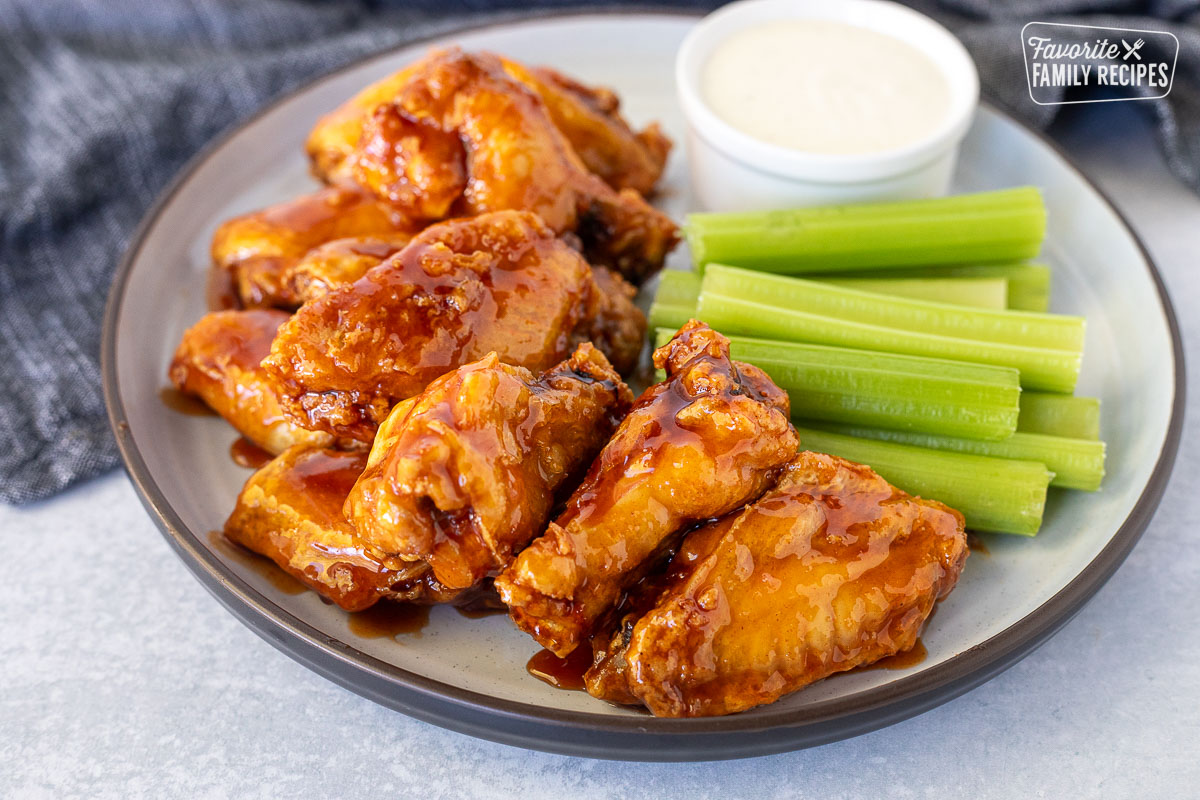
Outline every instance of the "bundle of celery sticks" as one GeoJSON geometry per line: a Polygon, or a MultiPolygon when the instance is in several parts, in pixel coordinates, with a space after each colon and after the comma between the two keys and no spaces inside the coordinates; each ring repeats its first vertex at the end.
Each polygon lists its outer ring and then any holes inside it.
{"type": "Polygon", "coordinates": [[[1073,395],[1083,356],[1085,321],[1080,317],[1048,313],[1050,270],[1034,262],[1045,234],[1046,214],[1040,192],[1029,187],[927,200],[768,212],[691,214],[685,227],[696,271],[664,271],[649,316],[660,346],[688,319],[699,318],[730,338],[733,358],[761,367],[788,395],[803,447],[867,464],[900,489],[957,507],[972,530],[1034,535],[1040,528],[1049,486],[1096,491],[1104,475],[1105,444],[1099,440],[1099,401],[1073,395]]]}

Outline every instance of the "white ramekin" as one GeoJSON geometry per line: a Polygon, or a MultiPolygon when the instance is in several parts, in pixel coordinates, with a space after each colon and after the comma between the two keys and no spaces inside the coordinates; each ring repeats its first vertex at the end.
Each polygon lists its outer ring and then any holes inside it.
{"type": "Polygon", "coordinates": [[[959,145],[972,120],[979,100],[978,74],[969,53],[951,33],[928,17],[901,5],[883,0],[740,0],[704,18],[686,37],[676,58],[676,85],[687,126],[687,150],[695,199],[708,210],[751,210],[935,196],[947,192],[959,145]],[[796,19],[817,19],[844,22],[898,38],[920,50],[941,69],[950,87],[951,109],[944,122],[925,138],[900,148],[868,154],[831,155],[802,152],[756,139],[722,120],[704,102],[700,85],[703,66],[717,45],[739,30],[766,22],[796,19]]]}

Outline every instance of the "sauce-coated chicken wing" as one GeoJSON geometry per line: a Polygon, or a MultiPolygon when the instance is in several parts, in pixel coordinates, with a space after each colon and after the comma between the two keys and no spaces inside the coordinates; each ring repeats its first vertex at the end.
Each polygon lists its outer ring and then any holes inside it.
{"type": "Polygon", "coordinates": [[[398,232],[392,234],[336,239],[314,248],[300,259],[282,270],[281,280],[288,293],[301,304],[323,295],[333,288],[352,283],[360,278],[371,268],[377,266],[407,245],[413,237],[412,233],[398,232]]]}
{"type": "Polygon", "coordinates": [[[570,499],[564,512],[496,579],[496,586],[515,622],[546,648],[563,657],[588,637],[597,619],[611,609],[643,563],[673,534],[698,521],[722,515],[757,497],[775,482],[779,471],[796,453],[797,437],[788,420],[788,397],[757,368],[729,360],[728,340],[694,320],[654,354],[655,365],[667,372],[667,380],[646,390],[595,461],[583,483],[570,499]]]}
{"type": "Polygon", "coordinates": [[[239,300],[244,307],[293,307],[301,302],[292,293],[284,279],[284,273],[315,247],[339,238],[412,232],[416,226],[396,209],[358,188],[328,187],[307,195],[227,220],[215,232],[211,246],[214,268],[230,271],[239,300]]]}
{"type": "Polygon", "coordinates": [[[275,387],[269,383],[261,363],[268,353],[277,330],[289,317],[285,312],[273,310],[233,310],[208,313],[186,331],[170,365],[168,378],[182,391],[197,395],[249,440],[270,453],[277,454],[295,444],[322,446],[332,443],[331,435],[305,429],[293,423],[283,411],[275,387]]]}
{"type": "Polygon", "coordinates": [[[576,337],[578,341],[589,341],[595,344],[609,359],[620,374],[628,376],[637,367],[645,342],[647,321],[644,314],[635,304],[637,290],[618,274],[602,267],[593,267],[592,272],[597,291],[593,292],[587,313],[590,322],[576,337]]]}
{"type": "MultiPolygon", "coordinates": [[[[510,209],[536,212],[557,234],[576,233],[590,262],[611,267],[636,284],[657,270],[677,240],[677,227],[633,189],[615,190],[587,168],[558,127],[539,93],[509,75],[498,56],[449,50],[435,53],[407,70],[389,101],[371,107],[364,116],[358,140],[334,170],[338,177],[365,187],[409,217],[426,221],[510,209]]],[[[554,95],[562,107],[571,95],[567,90],[546,85],[545,91],[554,95]]],[[[351,129],[338,112],[328,124],[340,131],[351,129]]],[[[337,157],[323,151],[316,164],[334,163],[337,157]]],[[[379,97],[370,89],[368,98],[379,97]]]]}
{"type": "Polygon", "coordinates": [[[564,135],[587,168],[616,190],[632,189],[644,195],[650,194],[661,176],[672,144],[655,122],[636,134],[619,112],[619,98],[607,88],[587,86],[549,68],[528,68],[510,59],[502,59],[506,72],[537,93],[545,104],[555,125],[564,135]]]}
{"type": "Polygon", "coordinates": [[[657,716],[683,717],[728,714],[767,703],[820,679],[912,648],[936,602],[953,589],[968,554],[962,516],[944,505],[907,496],[866,467],[829,456],[804,451],[788,466],[777,486],[746,508],[688,534],[667,572],[666,585],[647,614],[625,620],[586,677],[590,694],[619,703],[641,702],[657,716]]]}
{"type": "MultiPolygon", "coordinates": [[[[600,266],[592,269],[597,291],[590,292],[585,316],[591,322],[574,337],[572,341],[590,341],[598,345],[621,374],[629,374],[635,368],[640,357],[646,328],[645,316],[634,302],[638,291],[619,275],[600,266]]],[[[386,236],[339,239],[316,248],[283,273],[284,281],[292,295],[302,303],[319,297],[336,287],[351,284],[403,248],[413,238],[411,234],[398,233],[386,236]]]]}
{"type": "MultiPolygon", "coordinates": [[[[652,191],[662,172],[671,144],[655,123],[635,134],[620,113],[618,97],[611,90],[587,86],[549,68],[530,68],[501,56],[499,60],[507,74],[535,92],[545,104],[554,123],[587,168],[617,190],[629,188],[646,195],[652,191]]],[[[369,86],[343,105],[318,121],[308,139],[307,148],[316,175],[331,183],[348,177],[345,166],[361,137],[367,117],[379,106],[394,100],[421,69],[424,62],[418,62],[369,86]]]]}
{"type": "MultiPolygon", "coordinates": [[[[441,223],[421,232],[408,246],[349,286],[339,287],[304,305],[281,329],[264,365],[285,398],[285,409],[303,426],[369,441],[393,404],[422,391],[435,378],[495,350],[503,362],[541,372],[566,357],[577,343],[589,339],[597,326],[607,322],[596,317],[599,290],[588,264],[531,213],[509,211],[441,223]]],[[[640,348],[640,336],[621,352],[640,348]]]]}
{"type": "Polygon", "coordinates": [[[436,379],[423,393],[396,406],[378,432],[368,467],[347,499],[346,512],[366,542],[389,560],[422,560],[430,565],[441,584],[466,589],[503,566],[545,526],[558,486],[592,461],[632,402],[632,395],[603,355],[590,344],[581,344],[570,358],[537,377],[526,369],[502,364],[494,353],[436,379]]]}
{"type": "Polygon", "coordinates": [[[245,485],[223,531],[229,539],[272,560],[290,574],[347,611],[363,610],[383,598],[423,603],[450,602],[459,594],[439,584],[426,564],[415,562],[403,564],[400,569],[389,568],[365,545],[341,512],[347,495],[367,463],[366,452],[346,452],[297,446],[288,450],[253,474],[245,485]]]}

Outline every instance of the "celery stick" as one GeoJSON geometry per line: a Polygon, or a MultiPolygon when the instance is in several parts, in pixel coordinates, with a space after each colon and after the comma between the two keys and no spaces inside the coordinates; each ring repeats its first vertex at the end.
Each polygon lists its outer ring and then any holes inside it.
{"type": "Polygon", "coordinates": [[[993,457],[1042,462],[1054,475],[1050,485],[1056,487],[1094,491],[1099,488],[1105,473],[1105,444],[1100,441],[1020,432],[1000,441],[985,441],[948,435],[937,435],[857,426],[837,425],[833,426],[822,424],[821,429],[849,436],[893,442],[938,450],[946,450],[993,457]]]}
{"type": "Polygon", "coordinates": [[[963,513],[968,529],[1034,536],[1040,527],[1051,474],[1041,462],[995,458],[858,438],[798,427],[802,448],[827,453],[868,465],[888,481],[906,492],[945,503],[963,513]]]}
{"type": "Polygon", "coordinates": [[[792,273],[922,265],[1003,262],[1021,260],[1036,256],[1045,233],[1045,208],[1039,191],[1031,186],[1006,190],[914,201],[760,212],[690,214],[684,229],[695,264],[701,269],[713,261],[773,272],[792,273]]]}
{"type": "Polygon", "coordinates": [[[1017,426],[1019,431],[1090,440],[1099,439],[1100,401],[1096,398],[1036,392],[1023,392],[1020,401],[1020,413],[1017,426]]]}
{"type": "Polygon", "coordinates": [[[1049,309],[1050,297],[1050,291],[1049,282],[1040,283],[1036,280],[1026,281],[1019,281],[1013,278],[1008,278],[1008,309],[1019,310],[1045,312],[1049,309]]]}
{"type": "MultiPolygon", "coordinates": [[[[1014,432],[1020,391],[1016,369],[841,348],[770,341],[730,336],[730,356],[762,368],[789,396],[794,417],[920,432],[1001,440],[1014,432]]],[[[656,346],[662,346],[675,332],[661,328],[656,333],[656,346]]]]}
{"type": "Polygon", "coordinates": [[[711,293],[790,310],[916,332],[990,342],[1082,352],[1086,321],[1081,317],[1018,311],[983,309],[877,294],[805,279],[760,273],[714,263],[709,265],[702,280],[702,296],[711,293]]]}
{"type": "Polygon", "coordinates": [[[892,296],[991,309],[1004,309],[1008,307],[1008,280],[1000,278],[833,278],[809,276],[814,280],[846,288],[892,296]]]}
{"type": "Polygon", "coordinates": [[[648,316],[649,325],[653,328],[669,328],[675,331],[695,315],[695,307],[700,291],[700,277],[696,272],[677,270],[666,270],[660,274],[660,280],[648,316]]]}
{"type": "MultiPolygon", "coordinates": [[[[965,277],[927,278],[915,277],[893,278],[889,277],[847,278],[822,275],[808,277],[828,284],[886,295],[984,308],[1001,309],[1008,307],[1008,279],[996,277],[965,277]]],[[[700,293],[701,279],[697,273],[669,270],[664,272],[652,303],[666,307],[694,307],[700,293]]]]}
{"type": "Polygon", "coordinates": [[[648,317],[649,326],[653,328],[666,328],[674,332],[696,315],[695,305],[685,305],[663,304],[656,299],[651,305],[648,317]]]}
{"type": "Polygon", "coordinates": [[[655,293],[654,302],[669,305],[694,305],[700,293],[701,276],[697,272],[669,269],[660,273],[658,286],[655,293]]]}
{"type": "MultiPolygon", "coordinates": [[[[853,273],[855,277],[888,278],[1002,278],[1008,281],[1008,305],[1009,309],[1044,312],[1048,309],[1051,278],[1050,267],[1035,263],[1011,263],[1005,264],[945,265],[858,271],[853,273]]],[[[815,280],[822,280],[829,277],[840,277],[845,273],[818,273],[805,276],[815,280]]]]}
{"type": "Polygon", "coordinates": [[[670,328],[675,331],[695,315],[695,307],[700,291],[700,277],[696,272],[677,270],[666,270],[660,274],[660,280],[649,313],[649,325],[653,328],[670,328]]]}
{"type": "Polygon", "coordinates": [[[1081,355],[1077,352],[981,341],[913,332],[785,309],[703,292],[697,310],[697,317],[725,334],[854,348],[1011,367],[1019,370],[1022,387],[1057,392],[1073,392],[1080,368],[1081,355]]]}

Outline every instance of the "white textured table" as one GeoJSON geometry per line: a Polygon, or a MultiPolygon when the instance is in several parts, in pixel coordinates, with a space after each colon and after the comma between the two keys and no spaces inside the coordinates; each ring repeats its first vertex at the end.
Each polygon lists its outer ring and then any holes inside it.
{"type": "MultiPolygon", "coordinates": [[[[812,750],[737,762],[667,765],[610,763],[527,752],[458,735],[385,710],[311,673],[259,639],[220,607],[170,552],[122,474],[111,475],[22,511],[0,506],[0,544],[5,556],[0,602],[0,797],[405,797],[641,797],[652,798],[813,797],[1180,797],[1200,792],[1200,626],[1196,618],[1200,560],[1195,521],[1200,518],[1200,390],[1192,380],[1183,447],[1160,510],[1128,561],[1087,607],[1052,640],[1011,670],[965,696],[891,728],[812,750]]],[[[1144,121],[1129,105],[1083,109],[1057,131],[1059,138],[1113,197],[1147,243],[1175,300],[1192,369],[1200,363],[1200,275],[1194,257],[1200,246],[1200,200],[1167,173],[1144,121]]]]}

